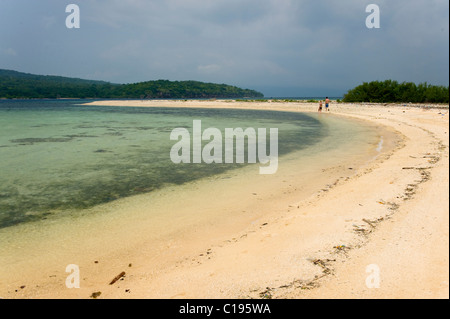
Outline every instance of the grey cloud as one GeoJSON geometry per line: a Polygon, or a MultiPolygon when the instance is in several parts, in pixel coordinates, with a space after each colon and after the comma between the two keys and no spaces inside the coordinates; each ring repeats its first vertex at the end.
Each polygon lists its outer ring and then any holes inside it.
{"type": "Polygon", "coordinates": [[[30,1],[1,0],[0,5],[0,27],[8,23],[10,32],[0,28],[0,46],[4,49],[13,48],[17,55],[0,61],[0,68],[17,68],[22,67],[21,71],[58,74],[81,77],[100,75],[99,79],[118,83],[135,82],[162,78],[174,80],[196,80],[231,84],[275,92],[269,88],[278,88],[279,92],[304,92],[306,87],[312,91],[333,89],[342,92],[363,81],[391,79],[403,81],[425,82],[448,85],[448,0],[395,0],[347,0],[341,1],[319,0],[113,0],[87,0],[78,2],[81,10],[81,30],[67,30],[64,26],[64,3],[54,0],[30,1]],[[366,5],[376,2],[381,8],[381,29],[371,31],[365,27],[366,5]],[[3,7],[9,15],[1,16],[3,7]]]}

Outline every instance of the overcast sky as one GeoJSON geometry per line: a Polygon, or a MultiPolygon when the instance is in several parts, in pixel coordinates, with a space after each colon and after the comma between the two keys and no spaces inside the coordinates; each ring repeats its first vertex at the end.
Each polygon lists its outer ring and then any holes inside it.
{"type": "Polygon", "coordinates": [[[0,68],[36,74],[56,75],[108,81],[115,83],[131,83],[157,79],[180,80],[194,80],[235,85],[241,87],[259,90],[267,96],[339,96],[363,82],[390,79],[410,82],[449,85],[449,0],[188,0],[0,0],[0,68]],[[80,29],[66,27],[66,5],[74,3],[80,7],[80,29]],[[366,12],[368,4],[377,4],[380,9],[380,28],[366,28],[366,18],[371,14],[366,12]]]}

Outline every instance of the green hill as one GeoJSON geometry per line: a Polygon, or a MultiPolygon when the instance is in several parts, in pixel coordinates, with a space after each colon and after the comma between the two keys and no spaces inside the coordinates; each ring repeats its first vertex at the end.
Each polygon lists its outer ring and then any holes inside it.
{"type": "Polygon", "coordinates": [[[162,80],[143,82],[131,84],[114,84],[107,82],[55,76],[36,75],[7,70],[0,70],[0,98],[91,98],[118,99],[122,98],[135,99],[141,99],[145,98],[149,99],[158,98],[180,99],[195,98],[231,98],[254,97],[263,97],[262,93],[253,90],[243,89],[233,86],[222,84],[205,83],[196,81],[174,81],[162,80]]]}

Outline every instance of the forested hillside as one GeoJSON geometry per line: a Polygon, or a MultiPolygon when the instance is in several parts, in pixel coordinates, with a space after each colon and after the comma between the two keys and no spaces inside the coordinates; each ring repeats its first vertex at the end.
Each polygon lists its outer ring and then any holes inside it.
{"type": "Polygon", "coordinates": [[[262,93],[253,90],[243,89],[233,86],[222,84],[205,83],[196,81],[174,81],[162,80],[143,82],[131,84],[114,84],[106,82],[54,76],[47,76],[30,74],[7,70],[0,70],[0,98],[111,98],[147,99],[160,98],[230,98],[253,97],[263,97],[262,93]]]}

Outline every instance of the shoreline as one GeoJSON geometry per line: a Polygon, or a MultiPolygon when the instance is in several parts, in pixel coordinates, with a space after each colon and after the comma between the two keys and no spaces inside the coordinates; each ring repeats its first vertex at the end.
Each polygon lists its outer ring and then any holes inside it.
{"type": "MultiPolygon", "coordinates": [[[[359,191],[366,190],[367,205],[347,199],[346,207],[358,216],[354,220],[361,224],[341,226],[341,231],[357,233],[355,243],[330,245],[323,257],[313,259],[314,268],[320,268],[319,274],[310,281],[298,279],[284,285],[269,287],[254,297],[288,298],[448,298],[449,273],[448,214],[449,200],[448,195],[448,107],[438,106],[447,112],[439,112],[433,108],[425,108],[421,105],[398,106],[393,109],[390,105],[370,104],[331,104],[331,112],[340,115],[367,120],[393,128],[403,134],[406,138],[404,146],[397,150],[383,163],[372,163],[362,175],[355,178],[354,182],[362,185],[359,191]],[[367,287],[367,266],[377,262],[380,267],[381,288],[371,289],[367,287]],[[365,214],[357,211],[362,207],[368,207],[365,214]],[[368,188],[375,180],[378,187],[368,188]],[[383,212],[375,214],[369,210],[379,210],[383,212]],[[378,200],[383,193],[385,202],[378,200]],[[386,195],[385,188],[392,188],[386,195]]],[[[316,112],[316,105],[307,103],[300,106],[287,103],[273,103],[278,107],[292,111],[316,112]]],[[[332,201],[336,205],[342,205],[339,194],[343,197],[349,192],[354,193],[356,185],[342,185],[332,201]]],[[[328,210],[332,203],[325,204],[315,203],[319,215],[324,208],[328,210]]],[[[266,103],[251,103],[250,108],[258,108],[268,109],[266,103]]],[[[336,187],[325,195],[331,200],[331,194],[337,192],[336,187]]],[[[212,100],[207,107],[217,107],[212,100]]],[[[271,236],[280,228],[274,226],[271,236]]],[[[295,226],[293,226],[293,235],[289,239],[295,238],[295,226]]],[[[237,107],[249,108],[242,104],[237,107]]],[[[305,206],[311,208],[311,202],[305,206]]],[[[298,215],[293,219],[302,219],[298,215]]],[[[239,251],[236,247],[230,251],[239,251]]]]}
{"type": "MultiPolygon", "coordinates": [[[[327,190],[311,197],[295,201],[298,192],[293,191],[288,202],[275,213],[249,226],[244,223],[233,238],[222,237],[213,244],[197,242],[196,255],[163,271],[146,268],[143,260],[125,270],[127,274],[120,286],[101,288],[103,298],[330,298],[448,298],[448,114],[438,114],[438,110],[407,107],[390,108],[383,105],[358,106],[332,103],[331,114],[357,119],[392,128],[404,136],[404,143],[386,156],[366,164],[356,174],[338,182],[327,190]],[[370,290],[366,285],[366,267],[372,264],[380,265],[382,279],[380,288],[370,290]],[[421,259],[420,263],[411,261],[412,257],[421,259]],[[419,286],[416,278],[424,278],[419,286]]],[[[94,102],[87,105],[101,105],[177,107],[240,108],[303,112],[317,112],[316,104],[304,103],[233,102],[227,101],[130,101],[94,102]]],[[[88,298],[86,292],[97,288],[93,285],[80,291],[70,290],[64,287],[58,290],[57,298],[88,298]]],[[[55,298],[53,293],[37,295],[29,290],[19,289],[19,293],[0,296],[4,298],[55,298]]],[[[111,265],[112,274],[97,274],[103,281],[123,268],[130,256],[121,256],[115,265],[111,265]]],[[[177,250],[176,244],[167,243],[164,249],[177,250]]]]}

